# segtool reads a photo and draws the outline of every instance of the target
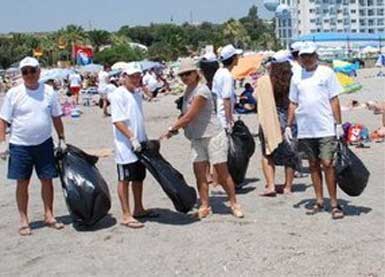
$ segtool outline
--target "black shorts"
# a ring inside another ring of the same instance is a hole
[[[139,161],[136,162],[128,164],[117,164],[118,180],[121,181],[133,181],[142,182],[145,178],[146,174],[146,170],[144,165]]]

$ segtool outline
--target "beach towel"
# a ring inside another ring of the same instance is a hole
[[[274,96],[273,89],[270,78],[267,74],[258,79],[257,84],[255,89],[255,93],[257,98],[258,112],[258,117],[260,126],[263,132],[264,137],[265,141],[265,153],[270,156],[273,152],[283,140],[276,106]]]

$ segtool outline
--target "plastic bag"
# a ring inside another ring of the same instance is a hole
[[[230,174],[237,187],[240,186],[244,180],[247,170],[249,161],[251,157],[255,151],[255,142],[247,126],[241,120],[237,120],[234,124],[231,134],[229,136],[228,166]]]
[[[369,178],[370,174],[368,170],[363,163],[349,148],[345,143],[339,142],[336,161],[335,164],[336,170],[336,174],[337,182],[339,186],[344,192],[350,196],[359,196],[363,192],[367,185]]]
[[[67,207],[74,222],[80,225],[92,226],[108,214],[111,206],[111,199],[108,187],[106,182],[98,170],[95,165],[99,158],[88,154],[76,147],[68,144],[64,152],[57,151],[56,156],[59,174]]]
[[[290,143],[285,140],[273,151],[272,157],[275,165],[282,166],[287,166],[297,171],[302,172],[303,170],[301,164],[301,160],[298,154],[297,147],[297,142],[293,141]]]
[[[142,151],[137,154],[141,161],[161,186],[163,190],[172,201],[176,210],[183,213],[187,213],[193,208],[197,200],[197,195],[195,189],[187,185],[187,184],[182,174],[178,171],[168,162],[163,158],[159,152],[160,145],[158,141],[149,141],[142,144]]]

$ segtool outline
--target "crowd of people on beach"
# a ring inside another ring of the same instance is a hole
[[[230,44],[222,47],[217,56],[214,52],[205,53],[198,62],[191,58],[183,58],[176,74],[185,87],[180,105],[182,114],[160,135],[160,140],[170,139],[182,129],[191,146],[191,159],[199,196],[199,206],[193,216],[199,219],[209,216],[212,212],[209,196],[210,183],[222,185],[229,199],[231,214],[237,218],[244,218],[244,212],[236,196],[236,186],[228,169],[228,134],[231,134],[235,119],[234,113],[257,112],[259,124],[259,137],[261,144],[261,161],[265,182],[264,190],[258,195],[265,197],[276,197],[275,178],[276,165],[273,154],[284,144],[296,147],[293,151],[300,152],[309,162],[310,177],[314,187],[316,202],[308,214],[315,214],[324,210],[323,180],[325,180],[329,194],[332,220],[344,218],[344,212],[337,200],[336,174],[333,162],[336,156],[338,140],[344,135],[340,105],[338,96],[343,90],[337,79],[335,72],[329,67],[319,63],[316,44],[309,42],[291,44],[290,50],[280,50],[264,61],[265,74],[257,79],[255,83],[246,83],[238,102],[231,72],[236,65],[243,51]],[[53,211],[53,198],[54,192],[52,179],[58,177],[54,154],[54,144],[52,136],[52,125],[56,131],[61,149],[65,150],[66,145],[60,98],[54,81],[47,84],[39,82],[41,69],[38,60],[27,56],[20,63],[19,67],[22,75],[23,83],[8,90],[0,111],[0,156],[9,151],[8,178],[16,181],[16,199],[20,220],[19,234],[24,236],[32,234],[28,213],[28,187],[34,168],[41,182],[44,207],[44,221],[47,226],[58,230],[64,228],[63,224],[55,219]],[[138,219],[159,216],[154,210],[146,209],[143,204],[143,185],[146,175],[146,169],[135,154],[141,151],[142,144],[147,138],[142,100],[156,98],[159,93],[171,90],[166,78],[149,69],[144,72],[138,62],[131,62],[117,76],[110,75],[111,69],[108,64],[95,76],[82,76],[77,72],[71,73],[66,81],[74,105],[80,105],[80,92],[84,86],[95,86],[100,96],[100,105],[104,116],[111,118],[114,139],[117,176],[117,190],[122,212],[121,225],[131,228],[141,228],[145,225]],[[297,166],[287,162],[284,167],[285,179],[283,193],[290,196]],[[368,108],[384,113],[384,106],[379,103],[368,103]],[[134,197],[133,210],[130,206],[129,197],[130,186]],[[8,127],[10,131],[9,144],[5,141]]]

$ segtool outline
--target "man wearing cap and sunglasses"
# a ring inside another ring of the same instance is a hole
[[[142,103],[143,94],[140,90],[142,79],[142,71],[140,66],[136,61],[128,64],[127,68],[123,71],[120,81],[122,85],[118,88],[108,97],[111,104],[111,117],[112,121],[116,155],[115,160],[117,165],[118,181],[118,195],[120,200],[122,211],[122,218],[121,225],[131,228],[140,228],[144,227],[143,223],[137,221],[137,218],[152,217],[158,216],[154,211],[144,209],[142,201],[143,183],[146,175],[146,171],[144,165],[139,160],[135,153],[141,150],[141,142],[147,141],[147,136],[145,130]],[[129,185],[131,185],[134,198],[134,210],[131,214],[129,203]]]
[[[56,229],[62,229],[65,225],[56,221],[53,214],[53,199],[54,193],[52,179],[58,176],[54,158],[54,146],[52,138],[52,123],[63,146],[64,144],[64,130],[61,118],[62,112],[58,94],[49,86],[39,83],[40,71],[39,63],[35,58],[29,57],[25,57],[20,63],[19,67],[21,71],[24,83],[9,90],[6,95],[4,102],[0,111],[0,154],[3,153],[6,147],[5,136],[5,131],[7,124],[11,124],[11,129],[9,149],[10,156],[7,177],[17,181],[16,196],[17,204],[20,217],[20,222],[19,235],[31,235],[31,230],[27,213],[28,201],[28,187],[34,167],[41,182],[42,186],[42,196],[44,207],[44,221],[47,226]]]
[[[311,176],[315,191],[316,198],[316,202],[309,214],[314,214],[324,210],[323,197],[321,166],[324,172],[332,209],[332,219],[344,218],[344,214],[337,201],[335,170],[333,165],[333,161],[337,148],[337,141],[343,134],[343,130],[341,124],[341,114],[338,96],[343,90],[337,79],[336,75],[331,68],[318,64],[318,56],[316,52],[317,48],[315,44],[310,42],[305,42],[301,47],[299,53],[301,64],[303,68],[300,72],[294,73],[291,82],[289,97],[290,101],[288,119],[288,125],[285,130],[285,138],[290,141],[292,137],[290,126],[292,125],[295,116],[297,123],[298,131],[299,147],[306,155],[309,161]]]

